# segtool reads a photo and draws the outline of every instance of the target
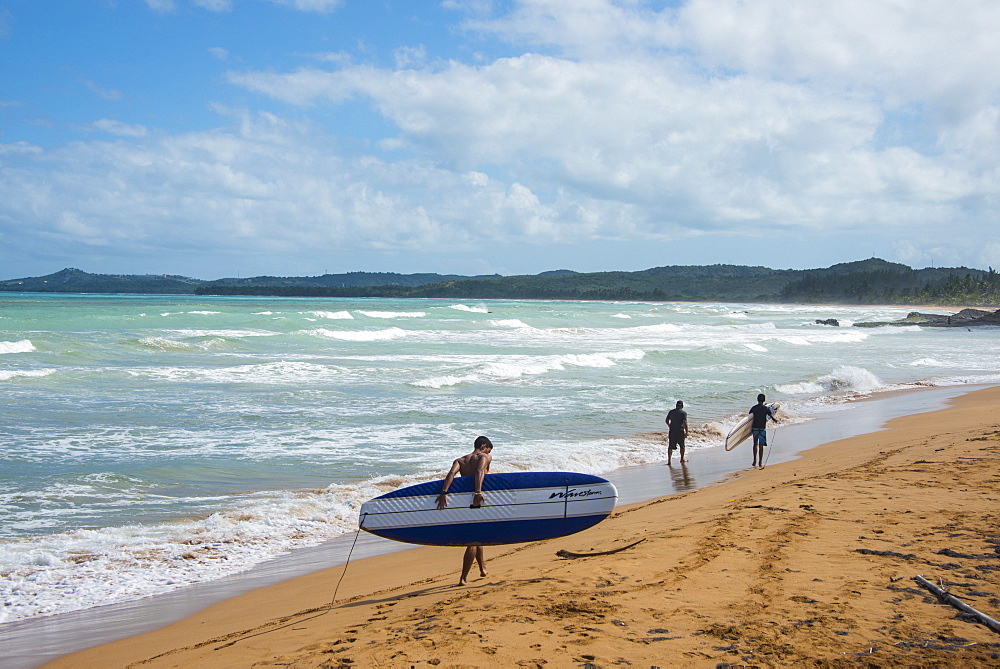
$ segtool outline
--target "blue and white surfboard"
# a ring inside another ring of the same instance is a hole
[[[436,509],[436,500],[441,491],[442,480],[405,487],[370,500],[361,505],[359,522],[361,529],[382,537],[406,543],[447,546],[495,545],[527,542],[568,535],[589,528],[607,517],[615,507],[618,492],[611,482],[593,475],[563,472],[522,472],[514,473],[487,474],[482,485],[486,502],[479,508],[471,508],[474,477],[456,477],[450,486],[448,508]]]

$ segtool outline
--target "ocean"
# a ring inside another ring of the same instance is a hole
[[[852,327],[853,322],[901,319],[908,308],[733,304],[531,301],[478,301],[43,294],[0,294],[0,519],[0,624],[161,594],[245,571],[258,564],[356,531],[360,502],[398,487],[443,476],[453,458],[469,451],[476,436],[486,434],[495,443],[493,471],[567,470],[599,474],[667,459],[661,435],[664,414],[680,398],[689,414],[691,456],[717,445],[762,391],[780,404],[785,422],[804,423],[850,409],[851,401],[909,388],[1000,383],[997,328]],[[835,317],[840,327],[815,323]]]

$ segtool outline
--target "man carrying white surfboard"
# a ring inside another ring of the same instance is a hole
[[[442,485],[442,490],[436,501],[438,510],[446,508],[448,504],[448,491],[455,476],[474,476],[474,492],[471,508],[479,508],[485,501],[485,497],[482,491],[482,487],[485,476],[488,472],[492,458],[491,453],[493,446],[490,440],[484,436],[478,436],[474,443],[474,451],[454,460],[450,470]],[[479,545],[468,545],[463,560],[462,572],[459,584],[466,585],[468,576],[474,561],[479,565],[481,577],[487,577],[483,547]]]
[[[767,418],[777,421],[774,411],[770,406],[765,405],[765,395],[762,393],[757,395],[757,404],[752,407],[748,413],[753,417],[751,434],[753,442],[753,460],[752,467],[764,467],[764,447],[767,446],[766,435]]]

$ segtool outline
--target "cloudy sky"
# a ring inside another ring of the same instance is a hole
[[[89,272],[183,274],[200,278],[361,271],[524,274],[564,268],[580,271],[635,270],[664,265],[728,263],[804,269],[876,256],[914,266],[1000,266],[1000,1],[962,0],[211,0],[0,0],[0,278],[35,276],[74,266]]]

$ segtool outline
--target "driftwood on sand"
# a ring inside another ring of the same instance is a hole
[[[620,548],[607,551],[587,553],[577,553],[561,549],[555,553],[557,556],[565,558],[578,558],[609,555],[614,554],[631,548],[646,540],[641,538],[640,540]]]
[[[912,578],[920,585],[932,592],[939,600],[952,606],[967,614],[969,614],[994,631],[1000,633],[1000,621],[986,615],[977,610],[929,581],[920,574]]]

